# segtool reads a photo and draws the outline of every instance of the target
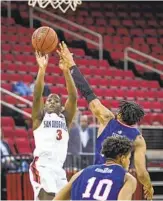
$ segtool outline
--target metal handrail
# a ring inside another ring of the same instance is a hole
[[[144,57],[160,64],[163,65],[163,61],[160,60],[155,58],[152,56],[150,56],[140,51],[130,47],[127,47],[124,52],[124,70],[128,70],[128,61],[130,61],[139,65],[140,65],[145,68],[155,72],[161,75],[163,75],[163,72],[148,65],[141,62],[142,61],[138,61],[135,59],[131,59],[133,58],[129,57],[128,52],[130,52],[128,51],[133,52]]]
[[[31,118],[31,114],[28,113],[16,107],[11,104],[7,103],[4,101],[0,100],[0,102],[1,104],[10,108],[26,116]]]
[[[6,6],[7,6],[7,14],[8,18],[11,18],[11,1],[1,1],[2,4]]]
[[[50,26],[58,28],[63,31],[69,33],[71,35],[76,36],[76,37],[81,39],[87,42],[99,47],[99,59],[102,60],[103,58],[103,40],[102,35],[96,32],[92,31],[85,27],[66,19],[66,18],[61,17],[53,13],[51,13],[43,9],[36,7],[32,8],[31,6],[29,13],[30,21],[30,27],[33,28],[33,20],[34,18],[39,20],[50,25]],[[60,20],[60,21],[70,25],[79,29],[80,30],[90,33],[90,34],[95,36],[98,37],[98,43],[94,42],[94,40],[88,39],[82,36],[82,34],[77,34],[71,31],[66,29],[61,26],[56,25],[55,22],[48,22],[48,21],[37,16],[33,13],[33,10],[36,10],[43,13],[48,15],[49,16],[54,17],[56,19]]]
[[[7,94],[21,101],[26,103],[32,107],[33,103],[32,105],[32,102],[26,99],[11,92],[5,89],[0,87],[0,91],[2,91],[2,92]]]

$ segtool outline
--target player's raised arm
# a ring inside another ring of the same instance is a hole
[[[40,113],[43,108],[44,103],[43,102],[43,98],[42,96],[44,88],[44,79],[46,68],[48,64],[48,55],[41,55],[41,53],[37,52],[36,53],[36,60],[39,67],[37,77],[35,83],[33,97],[32,117],[33,123],[33,130],[34,130],[39,126],[37,121],[38,121]]]
[[[61,53],[61,55],[63,59],[67,64],[70,69],[71,69],[71,73],[77,88],[78,88],[81,93],[85,98],[89,104],[89,107],[93,114],[94,114],[101,124],[109,123],[107,122],[114,117],[113,113],[107,108],[103,105],[102,105],[100,101],[96,96],[86,80],[77,67],[73,59],[72,55],[66,45],[64,45],[64,47]]]
[[[154,191],[152,186],[149,174],[146,168],[146,157],[145,159],[146,151],[146,144],[144,139],[142,135],[139,135],[136,139],[134,143],[135,147],[134,156],[134,162],[138,179],[143,185],[144,187],[145,196],[148,200],[152,200]]]
[[[133,195],[135,191],[137,186],[137,182],[136,180],[131,174],[127,173],[125,176],[125,182],[122,188],[119,193],[118,198],[118,200],[132,200],[132,195]]]
[[[81,173],[83,171],[81,171],[79,172],[72,176],[72,177],[69,182],[65,185],[66,186],[62,188],[59,192],[59,194],[58,192],[53,200],[71,200],[71,190],[73,182],[76,180]]]
[[[71,74],[69,69],[67,63],[65,63],[61,56],[60,59],[59,66],[63,72],[65,78],[67,90],[68,92],[68,99],[66,100],[64,114],[65,115],[68,126],[71,124],[73,119],[76,112],[77,106],[77,90]],[[58,51],[56,52],[60,55],[63,50],[65,44],[60,44],[60,51]]]

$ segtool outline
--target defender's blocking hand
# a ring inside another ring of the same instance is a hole
[[[60,57],[61,60],[62,58],[62,64],[68,68],[70,68],[75,65],[74,58],[73,60],[73,55],[69,50],[66,44],[62,41],[59,45],[60,49],[61,50],[57,50],[57,52]]]

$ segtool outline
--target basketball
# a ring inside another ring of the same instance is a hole
[[[32,36],[32,44],[33,48],[37,51],[41,51],[39,52],[46,54],[53,52],[57,48],[58,42],[58,37],[56,32],[51,28],[46,26],[43,26],[35,30]]]

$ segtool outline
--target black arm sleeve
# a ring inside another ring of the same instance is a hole
[[[71,73],[74,80],[76,86],[79,90],[81,92],[82,96],[84,96],[88,103],[97,98],[95,94],[94,95],[93,91],[84,77],[81,73],[79,69],[78,70],[77,66],[72,66],[71,69]]]

